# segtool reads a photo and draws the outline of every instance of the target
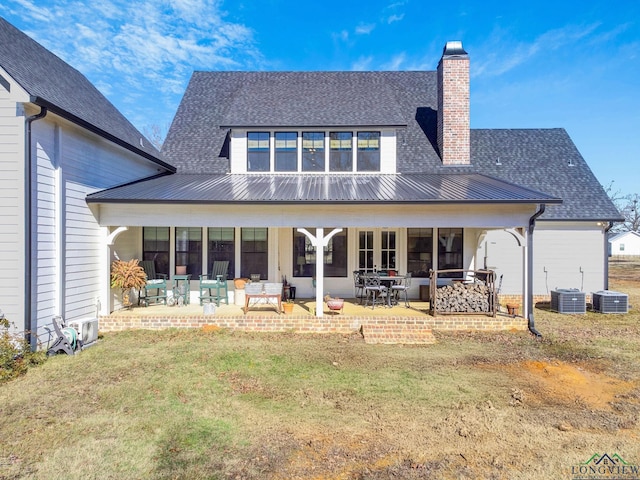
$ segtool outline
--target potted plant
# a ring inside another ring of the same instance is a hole
[[[289,299],[283,303],[283,309],[286,314],[288,314],[292,313],[294,307],[294,303],[293,300]]]
[[[329,293],[325,295],[324,299],[328,307],[332,312],[337,311],[338,311],[342,312],[344,305],[344,299],[339,298],[339,297],[332,298]]]
[[[129,261],[116,260],[111,264],[111,287],[121,289],[123,306],[127,308],[131,306],[130,297],[130,292],[132,288],[140,289],[146,285],[146,274],[136,258]]]

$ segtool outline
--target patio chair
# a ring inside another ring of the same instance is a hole
[[[211,271],[209,274],[200,275],[200,281],[199,285],[200,295],[200,305],[203,305],[204,301],[208,300],[211,302],[215,301],[219,308],[222,298],[227,305],[229,304],[228,298],[227,275],[229,261],[215,261],[212,266]]]
[[[411,272],[408,272],[403,279],[402,283],[390,286],[393,293],[397,303],[400,293],[403,292],[404,296],[405,307],[408,308],[410,307],[408,297],[408,291],[411,285]]]
[[[365,274],[364,279],[366,298],[365,307],[369,305],[369,301],[371,298],[372,309],[377,304],[385,305],[385,301],[388,291],[387,287],[381,284],[380,277],[378,274]]]
[[[145,272],[147,279],[146,285],[139,291],[138,306],[143,301],[145,306],[148,306],[150,300],[155,300],[156,302],[163,301],[166,305],[167,299],[167,276],[168,275],[156,272],[155,263],[154,261],[142,261],[139,263]]]
[[[364,281],[363,277],[360,271],[357,270],[353,272],[354,280],[354,293],[356,298],[359,298],[359,302],[361,305],[364,295],[365,288]]]

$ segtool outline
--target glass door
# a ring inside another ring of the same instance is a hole
[[[386,230],[377,229],[373,230],[360,230],[358,233],[358,270],[365,272],[397,270],[397,265],[396,261],[397,257],[397,232],[394,230]]]

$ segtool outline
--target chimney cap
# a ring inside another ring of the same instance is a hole
[[[448,41],[445,46],[443,50],[443,58],[448,57],[464,57],[469,55],[464,49],[462,45],[462,41]]]

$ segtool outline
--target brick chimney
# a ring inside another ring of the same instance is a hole
[[[470,129],[469,100],[469,58],[460,41],[450,41],[444,48],[442,57],[437,67],[438,91],[437,139],[440,156],[444,165],[470,165]]]

